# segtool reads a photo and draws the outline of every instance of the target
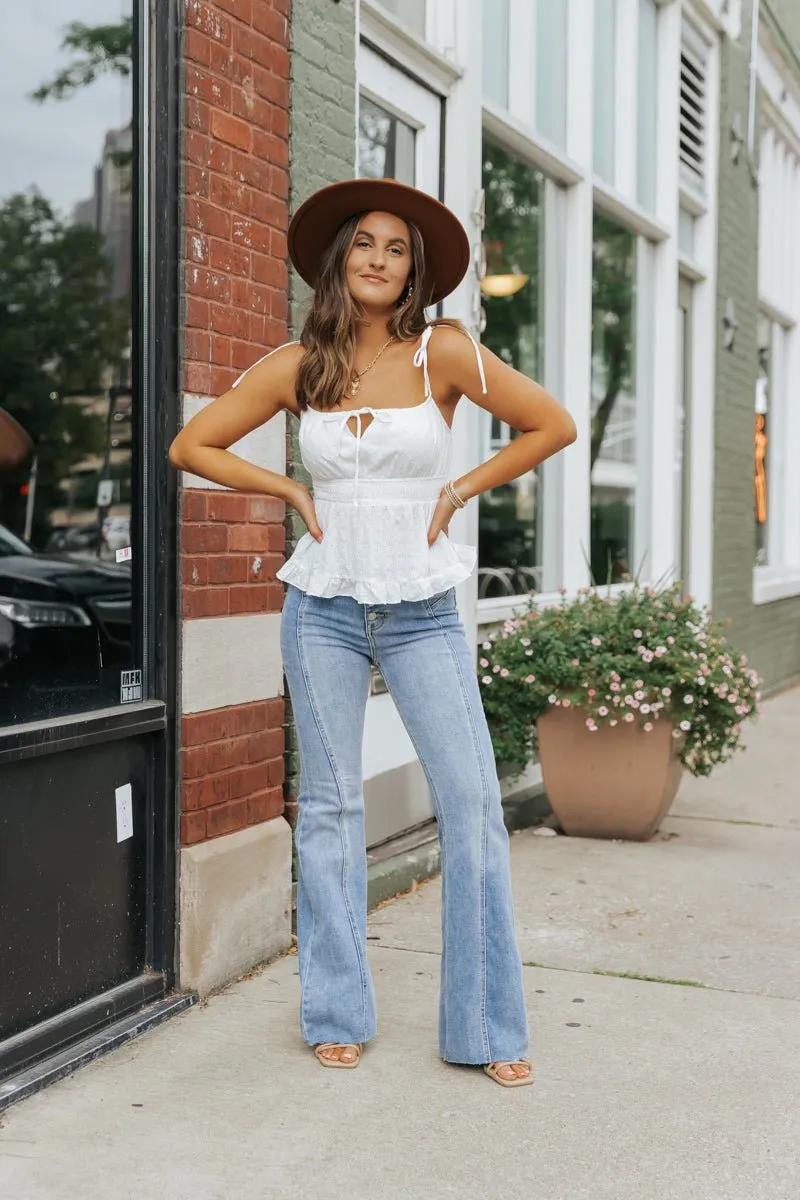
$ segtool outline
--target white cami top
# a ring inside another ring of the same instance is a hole
[[[423,369],[425,400],[407,408],[371,408],[325,411],[307,408],[301,416],[299,441],[302,463],[311,476],[316,513],[323,536],[321,544],[306,532],[276,577],[321,598],[348,594],[361,603],[394,603],[426,599],[465,580],[475,569],[477,553],[473,546],[455,544],[442,532],[430,547],[426,535],[443,485],[450,477],[452,434],[432,395],[428,367],[428,344],[435,327],[426,326],[413,364]],[[486,393],[485,375],[477,343],[471,338],[475,350],[482,389]],[[363,429],[361,417],[370,414],[372,422]],[[347,424],[355,417],[358,437]]]

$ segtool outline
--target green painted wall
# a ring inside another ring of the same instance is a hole
[[[355,0],[293,0],[291,21],[290,212],[294,212],[309,195],[322,186],[355,175],[356,47]],[[291,820],[298,768],[297,751],[289,704],[287,699],[287,815]],[[303,318],[303,304],[309,291],[293,270],[290,274],[290,336],[297,337]],[[300,460],[297,421],[290,417],[287,429],[287,474],[306,483],[310,482]],[[292,509],[287,516],[287,558],[307,527]]]
[[[716,397],[713,579],[714,614],[731,620],[730,639],[749,656],[770,691],[800,676],[800,597],[757,606],[752,601],[754,542],[753,451],[754,401],[757,360],[757,261],[758,193],[743,152],[735,165],[730,158],[730,129],[737,114],[742,130],[747,128],[750,34],[753,11],[752,0],[745,0],[741,37],[736,41],[725,39],[722,46],[717,323],[717,374]],[[794,38],[795,51],[800,47],[800,6],[796,0],[767,0],[762,6],[763,20],[771,19],[770,7],[783,22],[783,30]],[[733,301],[739,326],[732,351],[722,347],[723,315],[728,298]]]

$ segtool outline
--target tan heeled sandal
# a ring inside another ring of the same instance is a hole
[[[509,1061],[497,1061],[484,1065],[484,1072],[497,1083],[504,1087],[518,1087],[533,1084],[534,1080],[532,1065],[529,1060],[511,1060]],[[515,1066],[524,1065],[528,1067],[528,1074],[511,1078],[505,1078],[498,1073],[500,1068],[507,1066]]]
[[[363,1048],[363,1044],[341,1043],[321,1043],[314,1046],[314,1053],[320,1063],[326,1067],[346,1069],[352,1069],[358,1067]],[[356,1058],[352,1061],[343,1061],[340,1059],[326,1057],[320,1052],[338,1047],[344,1048],[353,1048],[356,1052]]]

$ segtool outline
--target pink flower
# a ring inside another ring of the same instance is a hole
[[[590,697],[594,697],[596,693],[595,689],[588,689],[587,694]]]
[[[668,645],[674,645],[675,641],[674,637],[670,635],[671,636],[668,636],[666,640]]]
[[[481,658],[480,661],[480,666],[485,669],[489,667],[489,662],[485,658]]]
[[[490,676],[484,676],[482,679],[482,683],[485,685],[491,684],[492,682],[492,677]]]
[[[615,682],[610,685],[611,691],[616,692],[620,692],[620,684],[617,682]]]
[[[567,708],[570,707],[570,703],[571,703],[569,699],[564,699],[562,702],[563,707]]]
[[[662,645],[657,647],[655,651],[655,656],[660,658],[667,653],[667,647]]]
[[[608,713],[608,708],[604,705],[599,707],[598,713],[601,717],[605,717]]]
[[[636,700],[641,702],[645,697],[645,693],[641,690],[637,690],[634,694]],[[641,684],[639,686],[641,689]]]
[[[591,644],[596,647],[599,647],[601,644],[601,640],[598,636],[591,639]]]
[[[619,683],[620,679],[621,679],[620,675],[616,673],[612,673],[611,677],[613,681]]]
[[[629,712],[624,715],[624,720],[627,722],[632,722],[634,719],[634,713]]]
[[[535,675],[530,675],[526,677],[525,682],[529,684],[535,681]]]
[[[633,631],[633,636],[638,639],[642,637],[643,635],[641,629],[637,629]]]
[[[586,719],[585,724],[590,730],[596,728],[595,720],[591,717]]]
[[[557,698],[555,695],[551,694],[548,698],[548,702],[552,705],[557,703]]]
[[[668,687],[664,687],[662,690],[662,694],[666,697],[672,696],[671,695],[671,689]]]
[[[530,644],[530,639],[528,638],[521,638],[520,640],[520,644],[524,646],[529,646]]]
[[[615,727],[618,723],[617,719],[612,719],[609,723],[611,727]]]
[[[636,681],[635,686],[636,689],[641,689],[644,685],[642,680],[641,679]]]
[[[508,677],[509,673],[508,669],[504,668],[500,671],[500,676],[503,678]]]
[[[500,664],[495,664],[495,665],[492,669],[494,673],[499,673],[501,669],[499,665]]]
[[[577,658],[575,658],[571,660],[571,665],[576,666],[580,665],[580,660]]]
[[[644,650],[642,654],[643,661],[647,663],[651,662],[655,656],[653,651],[648,650]]]
[[[645,732],[649,732],[653,730],[653,726],[651,722],[646,722],[643,727]]]

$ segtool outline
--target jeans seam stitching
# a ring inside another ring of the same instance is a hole
[[[446,836],[446,823],[444,819],[440,820],[438,815],[440,811],[444,817],[444,807],[439,800],[439,793],[428,770],[424,757],[414,736],[410,729],[406,728],[409,738],[413,745],[423,769],[436,804],[437,812],[437,824],[440,830],[439,840],[440,846],[440,868],[443,876],[445,867],[445,851],[444,844]],[[384,676],[385,681],[391,698],[391,682]],[[445,1061],[447,1057],[447,1048],[445,1044]],[[383,673],[379,664],[379,670]]]
[[[478,734],[475,724],[474,717],[464,683],[463,675],[456,651],[448,632],[440,622],[436,613],[428,603],[429,609],[444,637],[453,659],[459,681],[462,697],[469,719],[480,771],[484,801],[482,813],[481,868],[480,885],[481,889],[481,1021],[485,1050],[488,1057],[488,1061],[492,1061],[488,1029],[486,1021],[487,972],[486,957],[486,848],[488,833],[488,812],[490,796]]]
[[[367,981],[352,906],[346,881],[347,875],[348,856],[346,842],[343,833],[344,799],[341,779],[334,753],[323,728],[307,669],[302,636],[302,621],[306,593],[298,612],[297,636],[298,644],[298,654],[307,695],[316,726],[330,763],[339,796],[339,809],[337,821],[343,853],[342,876],[342,893],[355,946],[361,979],[362,1001],[362,1036],[359,1040],[366,1041],[367,1017]],[[310,947],[309,945],[308,963],[310,969]]]

